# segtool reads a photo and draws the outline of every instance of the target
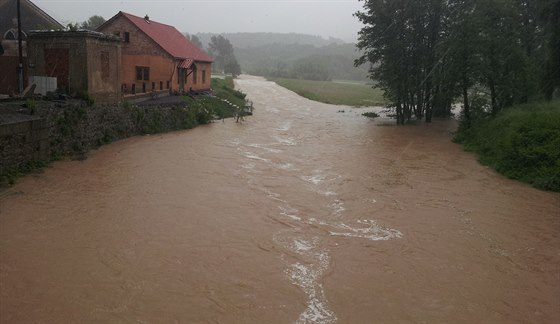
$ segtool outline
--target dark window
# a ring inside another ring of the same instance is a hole
[[[136,69],[136,79],[139,80],[143,80],[148,81],[149,79],[149,72],[150,68],[148,67],[141,67],[137,66]]]
[[[134,84],[132,84],[131,90],[132,94],[135,94],[136,92],[136,85]]]
[[[150,68],[146,67],[144,69],[144,80],[148,80],[150,79],[149,76],[149,69]]]
[[[142,83],[142,92],[144,92],[145,94],[146,90],[146,83]]]
[[[142,80],[143,78],[143,68],[141,67],[136,67],[136,80]]]
[[[8,40],[15,40],[18,38],[14,35],[16,34],[12,31],[10,29],[9,31],[5,33],[4,38]]]
[[[155,82],[152,82],[152,90],[155,90]]]
[[[205,84],[206,82],[206,71],[204,70],[202,70],[202,84]]]
[[[166,89],[169,89],[170,87],[170,81],[167,81],[166,85]]]
[[[124,41],[125,43],[129,43],[130,41],[130,36],[129,32],[124,32]]]
[[[164,82],[160,81],[159,86],[160,90],[163,90],[163,83]]]

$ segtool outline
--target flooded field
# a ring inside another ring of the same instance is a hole
[[[394,127],[362,117],[362,110],[311,102],[260,78],[245,77],[235,82],[255,104],[255,114],[240,125],[228,120],[192,130],[126,139],[91,152],[85,161],[57,162],[40,174],[23,178],[13,187],[0,193],[0,323],[500,323],[558,323],[560,319],[560,194],[540,191],[500,176],[450,141],[453,121],[437,121],[427,126]]]

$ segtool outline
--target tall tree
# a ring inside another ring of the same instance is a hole
[[[370,77],[376,80],[397,112],[397,123],[402,124],[413,116],[417,119],[423,118],[429,122],[434,111],[441,115],[449,114],[452,103],[457,96],[462,98],[465,119],[469,120],[473,107],[473,100],[482,97],[486,100],[476,100],[476,108],[489,111],[494,115],[503,108],[528,101],[543,95],[550,98],[560,79],[560,0],[427,0],[423,1],[403,0],[364,0],[364,10],[355,14],[365,25],[359,33],[358,47],[364,54],[354,63],[358,65],[369,63],[371,67],[369,71]],[[543,80],[543,88],[539,89],[539,80]],[[545,46],[545,38],[549,46]]]
[[[214,69],[225,73],[230,73],[235,76],[239,75],[241,71],[236,59],[234,53],[233,47],[229,40],[220,35],[216,36],[212,36],[209,45],[208,44],[209,54],[215,59],[213,66]]]
[[[97,15],[93,15],[87,20],[81,23],[80,28],[90,30],[95,30],[106,21],[102,16]]]
[[[194,35],[191,35],[187,33],[185,33],[185,37],[189,39],[194,45],[201,49],[204,49],[203,46],[202,42],[200,41],[199,37],[193,34]]]

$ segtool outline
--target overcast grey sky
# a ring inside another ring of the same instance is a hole
[[[296,32],[326,37],[330,36],[354,41],[362,24],[352,15],[363,7],[359,0],[173,0],[131,0],[127,1],[79,0],[31,0],[37,5],[63,24],[70,22],[80,22],[96,14],[108,19],[121,10],[139,16],[149,15],[151,19],[174,26],[181,31],[189,33],[206,32]]]

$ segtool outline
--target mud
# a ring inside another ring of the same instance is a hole
[[[121,140],[89,154],[88,160],[57,162],[40,174],[21,179],[15,186],[0,193],[0,323],[65,323],[69,322],[108,323],[392,323],[423,322],[486,323],[554,323],[560,321],[560,194],[541,191],[505,178],[478,163],[474,156],[450,141],[454,121],[436,121],[432,124],[405,127],[385,126],[389,120],[371,120],[360,116],[363,110],[311,102],[260,78],[244,77],[236,82],[255,104],[255,113],[241,124],[228,120],[192,130]]]

